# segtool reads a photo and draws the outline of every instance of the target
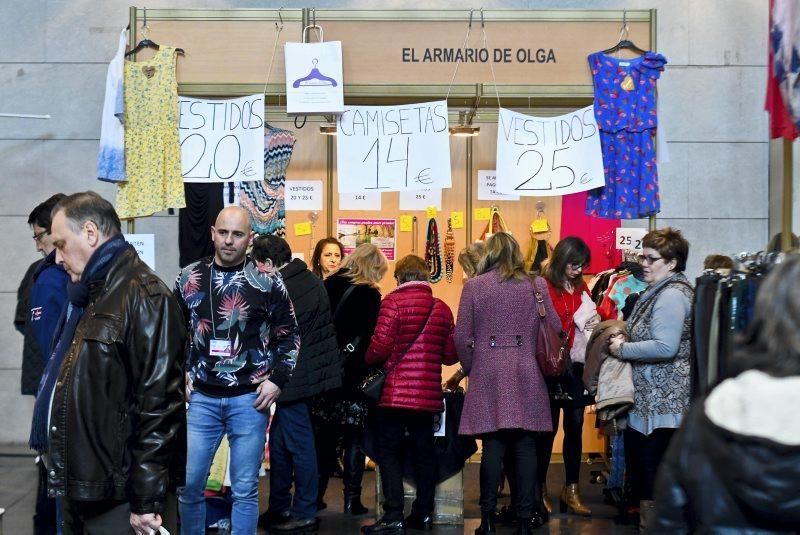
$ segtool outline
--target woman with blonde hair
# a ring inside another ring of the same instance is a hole
[[[375,245],[366,243],[358,246],[346,259],[341,269],[323,281],[330,301],[340,354],[347,355],[342,364],[343,371],[342,388],[333,399],[324,399],[323,415],[318,415],[318,425],[325,428],[317,436],[323,439],[318,445],[318,462],[320,469],[320,477],[318,507],[324,508],[324,496],[328,481],[336,462],[336,447],[340,436],[344,440],[344,512],[356,515],[367,513],[360,499],[365,457],[361,444],[367,408],[366,400],[356,388],[367,372],[364,356],[375,329],[381,301],[379,283],[388,270],[388,260]]]
[[[525,270],[523,255],[517,242],[510,234],[501,232],[493,235],[486,241],[486,253],[478,263],[477,276],[466,281],[461,297],[455,332],[455,343],[462,366],[470,380],[460,423],[459,433],[483,439],[483,449],[480,471],[480,493],[481,523],[475,533],[479,535],[495,533],[495,511],[504,455],[508,450],[513,458],[518,533],[529,533],[546,522],[546,516],[535,499],[537,480],[536,433],[552,431],[548,391],[535,357],[536,341],[540,318],[537,312],[537,296],[544,301],[548,324],[560,332],[561,324],[547,297],[547,285],[542,278],[530,279]]]

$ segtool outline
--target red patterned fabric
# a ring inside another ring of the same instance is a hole
[[[584,269],[583,274],[594,274],[614,268],[622,261],[621,251],[615,248],[616,229],[622,225],[619,219],[608,219],[585,215],[588,191],[562,196],[562,209],[560,233],[561,237],[573,236],[581,238],[589,247],[591,252],[591,261],[588,267]]]
[[[443,408],[441,364],[456,364],[457,358],[453,338],[454,322],[452,313],[446,303],[433,297],[430,285],[424,282],[410,282],[401,285],[386,296],[382,302],[375,331],[365,357],[368,366],[384,363],[384,369],[394,368],[387,376],[379,406],[383,408],[407,409],[428,412],[441,412]]]

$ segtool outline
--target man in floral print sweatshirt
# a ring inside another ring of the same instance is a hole
[[[246,253],[253,237],[247,212],[234,205],[222,210],[211,230],[216,254],[183,268],[177,279],[174,292],[186,316],[190,342],[187,349],[187,451],[186,486],[179,498],[183,534],[205,534],[205,503],[203,494],[212,459],[223,435],[227,435],[230,445],[230,467],[233,499],[232,526],[234,533],[255,533],[258,515],[258,473],[264,450],[269,409],[290,377],[300,347],[300,334],[291,301],[280,277],[261,273]]]

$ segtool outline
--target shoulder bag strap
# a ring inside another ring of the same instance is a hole
[[[542,321],[546,321],[546,310],[544,300],[544,296],[536,284],[538,277],[531,282],[534,292],[535,298],[537,302],[537,308],[539,316]]]
[[[357,285],[356,284],[352,284],[345,292],[337,305],[333,315],[332,321],[335,326],[339,313],[342,309],[342,306],[347,299],[352,293],[356,289]],[[351,341],[347,343],[343,349],[349,353],[353,353],[360,342],[360,337],[356,335]]]
[[[427,318],[425,322],[419,332],[414,339],[403,352],[400,356],[390,367],[386,368],[386,375],[388,376],[396,367],[399,364],[403,357],[413,346],[419,339],[421,335],[424,331],[426,327],[436,303],[436,298],[434,297],[430,308],[427,314]]]

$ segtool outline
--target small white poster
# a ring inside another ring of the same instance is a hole
[[[285,43],[287,114],[331,113],[336,115],[344,110],[343,86],[342,50],[340,41],[313,43]]]
[[[219,100],[179,97],[179,139],[181,148],[182,176],[185,182],[221,182],[256,181],[264,179],[264,94],[258,94],[234,99]]]
[[[322,211],[323,184],[322,181],[316,180],[287,180],[285,184],[285,211]]]
[[[382,207],[382,197],[380,191],[364,191],[360,192],[339,192],[339,209],[343,211],[380,211]]]
[[[444,410],[440,413],[434,414],[433,433],[435,437],[446,437],[446,404]]]
[[[616,230],[616,249],[621,250],[640,252],[643,250],[642,243],[644,236],[648,233],[647,229],[630,227],[618,227]]]
[[[407,211],[424,211],[431,206],[435,206],[438,212],[442,210],[442,189],[427,189],[414,191],[412,190],[399,192],[399,209]]]
[[[559,196],[588,190],[603,186],[605,181],[599,134],[592,105],[558,117],[535,117],[500,108],[497,141],[496,169],[497,173],[496,191],[525,196]]]
[[[348,106],[337,120],[337,168],[339,179],[339,191],[346,192],[419,190],[451,187],[450,150],[448,124],[448,110],[446,101],[391,106]]]
[[[153,270],[155,271],[155,249],[154,234],[124,234],[124,239],[134,247],[141,260]]]
[[[478,175],[478,200],[497,200],[516,201],[520,199],[519,195],[504,194],[496,191],[496,171],[492,170],[479,170]]]

